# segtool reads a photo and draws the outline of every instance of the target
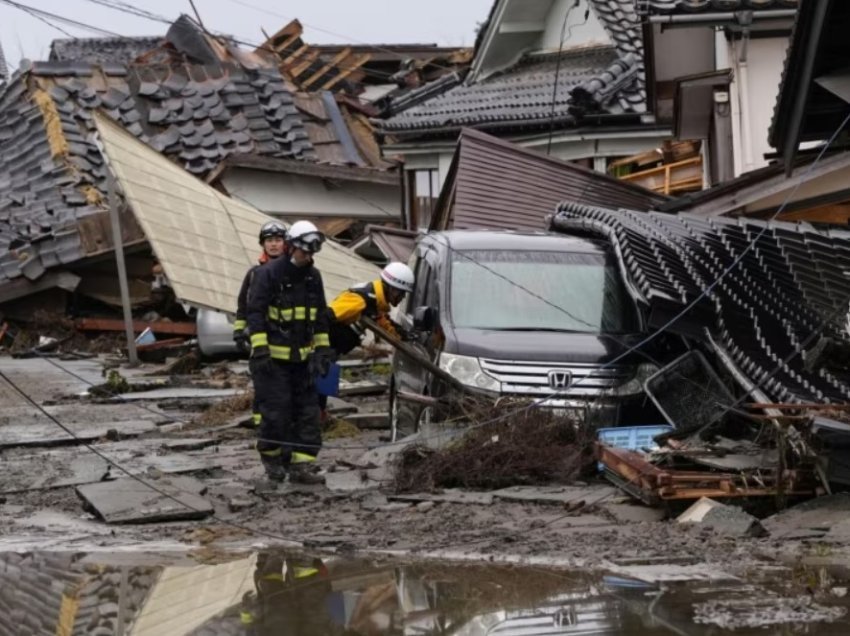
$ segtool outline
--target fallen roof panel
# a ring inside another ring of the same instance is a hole
[[[95,119],[105,150],[121,188],[163,267],[176,295],[181,301],[197,306],[234,313],[239,288],[247,269],[255,263],[258,254],[257,231],[262,224],[271,219],[251,206],[227,197],[188,173],[123,130],[113,122],[98,114]],[[331,298],[357,282],[369,280],[376,276],[378,269],[340,245],[329,242],[316,259],[324,280],[326,293]]]
[[[553,220],[553,228],[569,233],[588,233],[605,235],[614,246],[632,286],[647,304],[649,328],[663,329],[705,339],[707,330],[745,376],[779,402],[850,402],[850,379],[845,364],[817,363],[813,353],[821,335],[846,348],[850,343],[846,324],[850,299],[850,232],[837,230],[819,231],[807,224],[739,220],[606,209],[564,202]]]

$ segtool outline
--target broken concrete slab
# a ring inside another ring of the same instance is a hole
[[[344,416],[345,420],[361,429],[386,429],[390,428],[389,413],[368,413],[360,412]]]
[[[150,400],[156,401],[178,399],[225,399],[243,393],[245,389],[226,389],[195,387],[171,387],[141,392],[123,393],[106,399],[110,402],[130,402]]]
[[[737,577],[715,566],[705,563],[686,564],[670,563],[665,563],[642,565],[621,565],[614,562],[606,565],[605,568],[609,573],[624,577],[634,578],[649,583],[697,581],[728,581],[739,580]]]
[[[344,381],[340,382],[339,393],[339,397],[366,395],[374,395],[383,393],[387,391],[389,387],[388,382],[384,381],[363,380],[354,382]]]
[[[494,494],[490,492],[467,491],[459,489],[447,489],[439,493],[428,493],[408,494],[390,495],[386,498],[390,501],[394,501],[416,503],[426,502],[443,503],[485,505],[492,505],[495,499]]]
[[[77,395],[88,390],[89,387],[103,382],[102,371],[102,362],[98,359],[66,361],[38,358],[27,359],[3,359],[3,369],[8,378],[18,387],[25,391],[30,398],[40,404],[62,397]],[[5,407],[4,391],[0,388],[0,407]],[[8,384],[0,380],[0,384]]]
[[[619,496],[619,491],[611,487],[603,485],[592,486],[517,486],[494,491],[493,496],[497,499],[509,501],[563,505],[576,505],[583,502],[586,506]]]
[[[716,532],[726,535],[741,537],[745,536],[756,537],[763,536],[768,533],[761,524],[758,519],[738,507],[724,504],[703,496],[677,518],[677,523],[690,524],[697,524],[710,528]]]
[[[132,420],[100,423],[66,422],[58,420],[72,432],[67,432],[45,417],[43,422],[26,422],[18,424],[12,424],[0,425],[0,448],[7,448],[23,446],[47,446],[80,442],[90,442],[107,437],[110,431],[115,431],[119,437],[135,437],[158,429],[156,425],[152,420]]]
[[[194,451],[203,449],[214,445],[218,443],[217,440],[210,438],[183,438],[179,439],[169,439],[163,442],[163,448],[164,448],[170,451]]]
[[[805,536],[823,536],[834,526],[850,516],[850,494],[840,494],[821,497],[800,504],[765,519],[762,523],[771,536],[778,539],[798,538],[801,534]]]
[[[327,412],[334,416],[343,416],[352,413],[358,412],[359,408],[353,404],[345,401],[337,397],[331,396],[328,399]]]
[[[368,471],[356,470],[350,471],[342,471],[330,472],[325,475],[325,484],[328,489],[333,492],[346,492],[379,488],[380,482],[369,478]]]
[[[95,482],[105,479],[125,476],[123,472],[112,466],[110,462],[88,450],[77,447],[64,447],[40,452],[5,457],[0,464],[0,491],[4,494],[34,490],[59,488]],[[176,453],[158,454],[165,439],[152,439],[100,444],[92,446],[107,458],[135,475],[144,475],[153,470],[164,474],[193,472],[212,469],[221,465],[224,458],[217,453],[194,454]]]
[[[202,519],[213,513],[213,507],[209,502],[198,494],[205,489],[200,481],[187,477],[170,477],[147,484],[135,479],[127,478],[78,486],[76,492],[99,517],[109,524],[132,523],[145,523],[169,521]]]
[[[403,502],[390,502],[386,496],[377,493],[373,493],[362,500],[360,505],[363,510],[374,512],[393,512],[411,509],[412,504]]]
[[[633,503],[614,503],[606,502],[600,505],[602,509],[613,517],[618,522],[626,524],[641,523],[651,523],[661,521],[665,518],[666,514],[664,510]]]

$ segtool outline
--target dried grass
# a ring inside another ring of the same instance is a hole
[[[246,411],[250,411],[254,398],[254,394],[252,390],[248,390],[244,392],[216,403],[202,413],[192,421],[192,428],[202,428],[218,426],[225,424],[235,416]]]
[[[526,409],[515,413],[505,420],[472,428],[464,437],[441,450],[434,450],[421,445],[410,446],[400,453],[395,466],[395,492],[426,492],[446,488],[496,489],[516,485],[564,484],[573,482],[587,469],[593,466],[593,435],[582,425],[567,417],[558,417],[543,409]],[[469,419],[471,424],[491,420],[498,413],[479,406]]]

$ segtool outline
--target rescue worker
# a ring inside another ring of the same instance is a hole
[[[322,442],[314,377],[326,375],[334,359],[328,336],[328,316],[321,275],[313,265],[313,255],[320,250],[325,237],[311,222],[299,221],[291,226],[287,234],[286,257],[276,259],[259,268],[255,273],[248,295],[247,318],[251,346],[250,369],[261,412],[257,447],[271,487],[285,480],[288,474],[292,482],[319,483],[325,479],[312,470]]]
[[[340,594],[332,589],[329,569],[323,561],[317,558],[266,552],[260,552],[257,557],[254,579],[256,592],[243,597],[240,612],[245,635],[257,636],[290,634],[295,635],[331,635],[344,633],[345,613],[335,618],[331,611],[336,606],[345,606]]]
[[[262,252],[258,260],[258,264],[250,268],[244,278],[238,295],[236,316],[233,325],[233,339],[239,351],[250,352],[249,336],[246,321],[248,292],[255,272],[262,265],[282,255],[285,251],[286,227],[278,221],[269,221],[262,226],[259,233],[259,243],[262,248]],[[259,425],[261,416],[256,394],[252,407],[252,422],[255,427]]]
[[[374,320],[394,337],[401,338],[399,327],[389,317],[390,309],[400,304],[406,294],[413,291],[414,283],[414,274],[408,266],[399,262],[390,262],[381,272],[379,279],[353,287],[337,296],[329,305],[332,314],[330,329],[331,345],[338,355],[347,353],[359,345],[362,338],[362,331],[356,327],[356,322],[364,315]]]
[[[364,333],[355,323],[364,315],[374,320],[395,338],[407,338],[408,334],[400,332],[401,328],[390,320],[389,313],[391,308],[400,304],[406,294],[413,291],[414,283],[414,274],[408,266],[399,262],[391,262],[381,270],[380,278],[351,288],[337,296],[330,304],[330,345],[338,356],[349,352],[360,345]],[[319,401],[323,421],[326,416],[327,396],[319,394]]]

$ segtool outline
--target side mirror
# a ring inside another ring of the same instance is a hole
[[[435,328],[436,322],[436,312],[433,307],[425,306],[421,306],[414,309],[413,320],[413,326],[416,331],[427,332],[431,332]]]

